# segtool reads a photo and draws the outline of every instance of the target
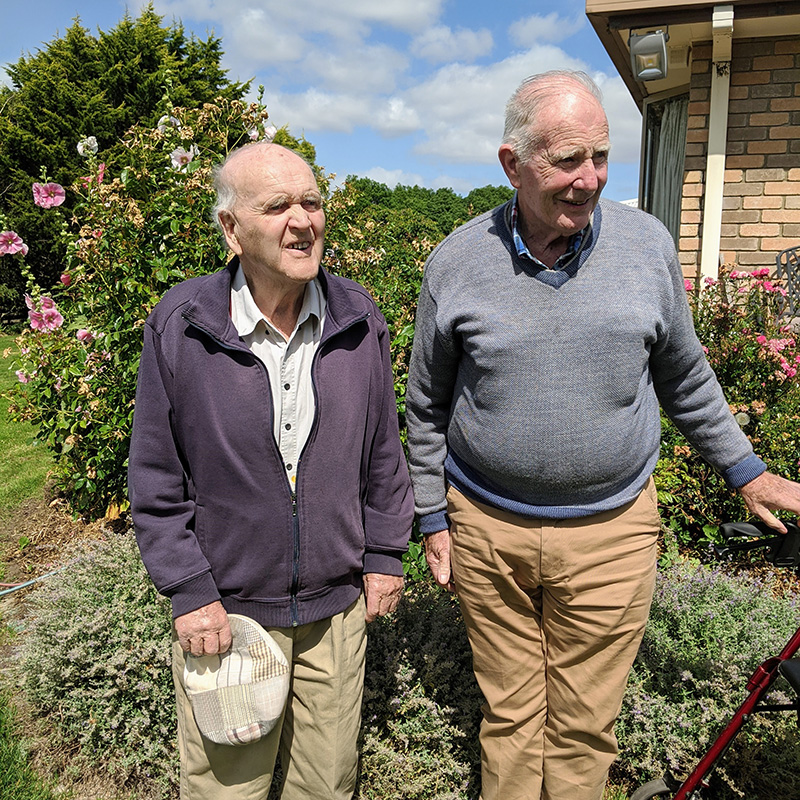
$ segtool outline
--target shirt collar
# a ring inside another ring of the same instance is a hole
[[[262,320],[271,330],[277,330],[258,308],[249,289],[243,269],[239,266],[231,285],[231,316],[239,335],[244,337],[253,333],[258,325]],[[323,308],[324,296],[316,278],[306,285],[303,301],[296,325],[295,330],[311,316],[316,317],[317,321],[321,320],[324,312]]]
[[[516,251],[519,257],[533,261],[536,265],[543,269],[562,270],[579,251],[585,237],[591,229],[591,220],[585,228],[572,235],[568,240],[566,252],[560,256],[552,267],[548,267],[531,254],[519,231],[518,221],[519,215],[518,195],[516,192],[513,199],[511,214],[511,230]]]

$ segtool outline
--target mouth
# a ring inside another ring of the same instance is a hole
[[[312,243],[307,241],[303,241],[301,242],[295,242],[288,245],[288,249],[303,251],[309,250],[312,246]]]
[[[564,203],[570,206],[577,208],[582,208],[589,204],[593,200],[594,196],[594,195],[588,197],[581,201],[574,200],[572,199],[560,198],[560,202]]]

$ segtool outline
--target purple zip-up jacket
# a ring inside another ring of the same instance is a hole
[[[319,278],[328,301],[323,336],[311,368],[316,402],[314,423],[298,463],[295,497],[273,434],[271,393],[265,365],[242,342],[229,316],[230,282],[239,264],[236,258],[224,270],[189,280],[169,290],[147,320],[138,381],[128,479],[133,520],[143,561],[159,592],[171,598],[174,617],[221,599],[226,611],[247,615],[265,626],[287,627],[326,618],[345,610],[361,593],[363,572],[400,575],[413,517],[413,498],[399,435],[386,322],[372,299],[360,285],[320,270]]]

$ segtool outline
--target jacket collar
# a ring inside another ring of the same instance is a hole
[[[183,317],[189,322],[223,343],[231,345],[241,345],[241,340],[232,322],[230,314],[230,292],[233,279],[239,266],[239,257],[234,257],[223,269],[200,280],[198,289],[183,311]],[[346,280],[330,274],[321,266],[317,276],[327,301],[326,318],[322,341],[368,316],[370,310],[363,304],[358,306],[352,299],[353,293],[348,290]]]

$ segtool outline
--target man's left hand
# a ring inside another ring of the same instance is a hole
[[[782,522],[770,512],[782,508],[800,517],[800,484],[769,472],[765,472],[753,480],[738,489],[750,511],[771,527],[782,533],[786,533],[786,529]]]
[[[377,617],[386,615],[394,611],[398,604],[404,587],[404,580],[403,576],[398,576],[375,573],[365,573],[363,577],[364,590],[366,603],[366,619],[368,623],[374,621]]]

